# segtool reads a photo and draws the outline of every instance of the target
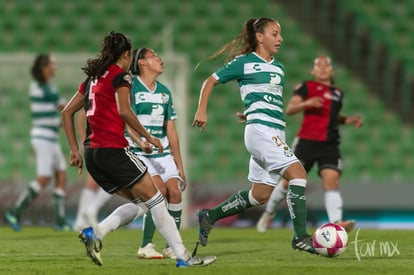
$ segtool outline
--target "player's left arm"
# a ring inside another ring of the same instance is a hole
[[[167,138],[169,142],[172,155],[177,166],[179,173],[179,174],[183,180],[184,184],[182,191],[185,189],[187,183],[184,169],[182,161],[178,135],[175,124],[175,120],[167,120],[166,123],[166,128]]]
[[[341,114],[338,115],[338,120],[339,124],[343,124],[348,125],[346,124],[351,124],[355,125],[355,128],[361,128],[363,124],[363,119],[359,116],[345,116]]]

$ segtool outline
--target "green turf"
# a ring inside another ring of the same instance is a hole
[[[16,233],[7,227],[0,227],[0,274],[134,274],[244,274],[254,275],[277,274],[414,274],[414,267],[413,262],[414,256],[413,233],[409,230],[375,230],[361,229],[358,234],[358,243],[355,247],[355,239],[357,231],[351,232],[349,246],[346,252],[337,258],[326,258],[292,250],[290,246],[291,229],[272,229],[263,234],[257,233],[254,229],[216,228],[211,232],[209,243],[206,247],[200,247],[198,252],[199,256],[208,255],[217,255],[217,260],[213,265],[202,268],[179,269],[175,268],[175,262],[171,260],[137,260],[135,256],[140,237],[143,233],[139,230],[123,229],[110,233],[104,240],[101,254],[105,265],[101,267],[96,266],[87,258],[82,244],[78,241],[77,233],[58,233],[47,227],[25,227],[22,232]],[[192,250],[196,240],[196,229],[182,231],[183,238],[188,248]],[[155,242],[158,248],[163,248],[164,243],[160,236],[156,235]],[[388,254],[383,248],[389,244]],[[359,258],[354,250],[358,251]]]

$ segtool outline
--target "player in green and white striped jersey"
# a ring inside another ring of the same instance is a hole
[[[53,200],[55,227],[58,230],[70,230],[65,220],[65,210],[64,201],[66,186],[66,163],[58,140],[59,130],[61,126],[60,113],[64,106],[63,102],[59,96],[57,89],[51,82],[55,72],[55,62],[53,57],[47,54],[39,54],[35,60],[31,72],[34,80],[29,87],[30,105],[32,116],[31,142],[36,155],[37,175],[37,179],[31,182],[26,191],[20,195],[13,208],[6,212],[5,217],[15,231],[20,231],[20,218],[21,214],[31,203],[38,195],[41,190],[50,183],[53,177],[56,179]]]
[[[200,210],[197,215],[200,223],[199,236],[200,243],[205,246],[207,242],[209,233],[215,222],[220,219],[240,213],[246,209],[266,203],[272,191],[277,184],[280,176],[284,177],[289,183],[287,201],[294,228],[294,236],[292,240],[292,248],[316,254],[311,237],[307,232],[306,225],[306,204],[305,189],[307,182],[307,175],[302,165],[285,142],[285,122],[283,114],[283,100],[282,95],[284,84],[284,66],[272,56],[277,53],[282,43],[281,28],[276,20],[269,18],[252,18],[245,22],[241,34],[213,56],[219,55],[226,52],[230,52],[229,62],[204,81],[201,89],[199,103],[193,124],[203,131],[207,123],[207,107],[208,99],[215,86],[220,83],[236,80],[240,88],[241,98],[244,104],[246,121],[245,134],[245,146],[251,155],[248,178],[252,185],[250,190],[241,190],[214,208]]]
[[[183,206],[181,192],[186,188],[186,180],[179,145],[178,137],[175,125],[176,115],[170,90],[156,79],[163,71],[164,67],[162,59],[151,49],[147,48],[142,48],[133,51],[134,58],[131,67],[131,72],[135,75],[132,80],[131,97],[131,104],[133,109],[141,123],[147,130],[152,135],[159,138],[163,146],[163,153],[159,153],[147,142],[129,129],[127,138],[134,153],[138,155],[148,168],[149,172],[161,193],[167,198],[168,204],[168,211],[175,221],[177,228],[180,228],[182,208]],[[156,251],[152,242],[153,237],[155,230],[155,226],[149,211],[144,218],[144,230],[142,242],[137,254],[138,258],[145,258],[150,259],[167,257],[171,258],[175,257],[172,251],[167,245],[162,254]]]

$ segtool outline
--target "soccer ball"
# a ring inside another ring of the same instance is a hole
[[[316,251],[321,255],[327,257],[334,257],[338,256],[343,253],[346,249],[348,244],[348,234],[342,226],[332,223],[325,223],[318,228],[313,235],[313,244]]]

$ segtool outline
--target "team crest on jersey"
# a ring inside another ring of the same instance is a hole
[[[129,74],[125,74],[123,78],[123,79],[129,83],[130,85],[132,82],[132,80],[130,75]]]
[[[169,100],[169,96],[167,94],[163,93],[161,95],[161,99],[164,104],[167,104]]]

